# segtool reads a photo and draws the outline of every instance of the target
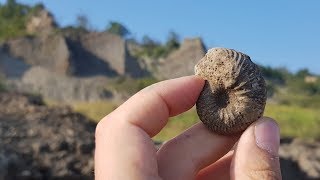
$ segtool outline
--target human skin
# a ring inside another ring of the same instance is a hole
[[[279,160],[278,156],[279,140],[279,129],[274,120],[264,117],[259,119],[245,130],[242,134],[231,136],[224,136],[212,133],[200,122],[196,124],[181,134],[167,142],[157,151],[151,138],[160,132],[168,122],[168,118],[184,112],[191,108],[195,103],[204,85],[204,80],[196,76],[189,76],[165,81],[155,84],[144,89],[137,93],[114,111],[102,119],[97,126],[96,131],[95,172],[95,177],[97,180],[104,179],[120,180],[124,179],[141,180],[157,179],[170,180],[187,180],[196,179],[200,180],[213,179],[281,179]]]

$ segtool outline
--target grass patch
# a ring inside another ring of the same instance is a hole
[[[158,82],[158,80],[152,77],[141,78],[139,79],[135,79],[128,77],[118,77],[120,78],[115,78],[114,80],[110,82],[106,88],[107,89],[108,89],[119,92],[123,94],[132,95],[144,88]]]
[[[282,104],[292,107],[290,106],[297,107],[301,107],[315,109],[319,107],[320,107],[320,95],[306,95],[297,93],[295,94],[290,92],[289,93],[287,89],[286,91],[277,93],[274,98],[275,99],[280,103],[278,104]]]
[[[190,127],[194,124],[197,123],[199,118],[198,117],[195,108],[193,108],[188,111],[175,117],[170,118],[167,125],[166,126],[160,133],[153,138],[154,140],[159,141],[165,141],[170,139],[181,133]]]
[[[1,80],[0,78],[0,92],[2,92],[6,90],[6,88],[4,84]]]
[[[279,124],[281,131],[281,137],[290,137],[313,138],[320,139],[320,111],[316,109],[299,107],[300,106],[282,105],[268,103],[266,107],[265,115],[276,119]],[[190,127],[194,124],[198,122],[198,117],[194,108],[187,112],[175,117],[171,118],[166,127],[157,135],[152,139],[160,141],[165,141],[170,139],[176,136],[184,131]]]
[[[74,111],[82,114],[89,118],[95,122],[99,122],[102,118],[117,108],[118,106],[117,104],[107,101],[99,101],[95,102],[73,102],[72,104],[68,104]],[[52,107],[61,106],[61,103],[58,102],[50,99],[44,99],[44,102],[47,106]]]
[[[268,103],[265,111],[265,115],[276,119],[280,126],[281,132],[281,137],[294,137],[309,138],[313,138],[320,139],[320,111],[314,108],[307,108],[298,106],[288,105],[283,105]],[[159,141],[165,141],[170,139],[176,136],[192,126],[192,125],[200,121],[199,120],[195,108],[192,109],[180,115],[171,118],[165,128],[157,135],[152,139]],[[97,102],[84,103],[86,102],[75,103],[71,105],[75,111],[83,114],[96,122],[100,120],[106,115],[115,109],[116,109],[117,105],[111,102],[105,101],[101,101]],[[46,104],[54,105],[54,103],[46,101]]]
[[[100,101],[96,102],[85,102],[75,103],[71,105],[72,107],[75,111],[80,113],[95,121],[95,122],[99,122],[103,117],[111,112],[117,108],[117,105],[111,102],[103,101]]]
[[[282,137],[294,137],[311,138],[315,138],[320,139],[320,111],[316,109],[300,107],[298,106],[279,105],[273,104],[268,104],[265,111],[265,115],[276,119],[280,126],[281,132]]]

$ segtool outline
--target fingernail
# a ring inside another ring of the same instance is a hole
[[[280,143],[280,135],[278,125],[273,120],[265,119],[260,122],[258,122],[255,126],[255,134],[256,142],[257,146],[273,155],[277,156]]]

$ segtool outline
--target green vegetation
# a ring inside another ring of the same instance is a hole
[[[317,109],[300,107],[298,106],[280,105],[276,104],[268,103],[265,111],[265,115],[276,119],[280,126],[281,132],[282,137],[291,137],[314,138],[320,138],[320,111]],[[198,117],[194,108],[182,114],[175,117],[170,118],[165,128],[157,135],[153,139],[160,141],[165,141],[174,137],[189,128],[195,123],[199,122]],[[117,105],[113,103],[105,101],[89,103],[74,103],[72,106],[74,110],[83,114],[97,122],[103,118],[106,115],[115,109]]]
[[[5,77],[0,71],[0,92],[2,92],[6,90],[5,81]]]
[[[6,90],[5,86],[1,78],[0,79],[0,92],[2,92]]]
[[[139,79],[135,79],[128,77],[121,77],[113,80],[106,88],[114,91],[119,92],[123,94],[131,95],[148,86],[157,82],[158,82],[158,80],[152,77],[141,78]]]
[[[150,58],[155,59],[166,57],[169,53],[178,48],[179,48],[180,44],[178,35],[174,32],[170,32],[168,36],[167,40],[165,44],[162,44],[154,40],[148,36],[144,36],[142,40],[141,47],[142,47],[140,51],[136,52],[135,56],[140,57],[146,57]]]
[[[103,117],[111,112],[117,108],[117,106],[116,104],[104,101],[99,101],[101,102],[84,102],[74,103],[71,105],[73,109],[77,112],[81,113],[85,115],[89,118],[97,122],[103,118]]]
[[[266,108],[265,115],[276,119],[280,126],[281,132],[282,137],[293,137],[314,138],[320,138],[320,112],[318,108],[307,108],[298,106],[290,105],[291,106],[286,105],[268,104]]]
[[[313,109],[296,106],[280,105],[268,103],[265,111],[265,115],[273,118],[278,121],[281,131],[281,137],[291,137],[314,138],[320,138],[320,111],[317,109]],[[177,116],[170,119],[167,125],[154,139],[160,141],[165,141],[172,138],[181,133],[199,121],[195,109],[192,109],[187,112],[183,114]]]
[[[84,31],[88,31],[90,29],[89,20],[87,16],[83,14],[81,14],[77,16],[76,21],[76,29],[82,30]]]
[[[193,108],[188,111],[175,117],[170,118],[165,128],[157,135],[153,138],[154,140],[161,141],[165,141],[170,139],[176,136],[184,131],[189,128],[196,123],[199,122],[199,119],[196,112],[195,108]]]
[[[6,40],[8,39],[17,37],[27,35],[26,28],[26,23],[29,17],[35,13],[37,13],[40,9],[44,8],[42,4],[38,4],[32,7],[24,4],[18,3],[14,0],[6,0],[8,1],[4,4],[0,4],[0,41]]]
[[[122,37],[125,37],[129,35],[130,33],[130,32],[125,26],[118,22],[112,21],[110,22],[109,23],[106,28],[106,32],[107,32],[118,35]]]

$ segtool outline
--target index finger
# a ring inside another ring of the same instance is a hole
[[[204,84],[204,80],[196,76],[189,76],[160,82],[153,85],[144,89],[136,94],[127,101],[117,109],[113,112],[104,118],[103,120],[126,121],[134,125],[139,127],[152,137],[158,133],[166,124],[170,116],[174,116],[190,109],[195,103],[202,89]]]

